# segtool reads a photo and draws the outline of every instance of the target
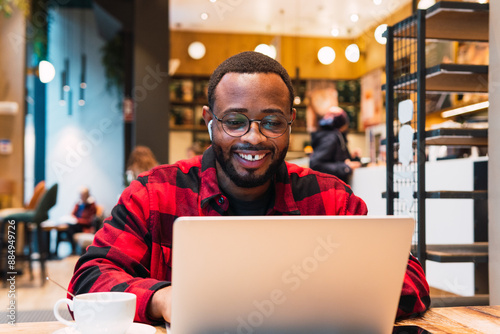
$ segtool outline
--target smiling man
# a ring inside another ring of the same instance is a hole
[[[277,61],[256,52],[243,52],[224,61],[211,75],[208,92],[209,104],[202,110],[213,143],[203,155],[169,165],[160,166],[140,175],[123,193],[118,203],[84,256],[78,261],[69,289],[76,294],[100,291],[125,291],[137,294],[136,321],[149,323],[170,321],[171,307],[171,285],[172,226],[175,219],[181,216],[262,215],[363,215],[368,212],[365,203],[353,194],[347,185],[332,175],[322,174],[284,161],[288,148],[292,123],[296,113],[293,107],[293,88],[287,72]],[[410,254],[397,316],[402,317],[424,312],[429,307],[429,288],[420,264]]]

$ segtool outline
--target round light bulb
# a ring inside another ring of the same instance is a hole
[[[203,58],[206,52],[206,49],[203,43],[197,41],[191,43],[188,48],[188,53],[190,57],[197,60]]]
[[[276,53],[277,55],[276,48],[275,49],[274,45],[262,44],[258,44],[254,50],[255,51],[261,53],[270,57],[274,59],[276,58]]]
[[[319,50],[317,55],[318,59],[322,64],[327,65],[331,64],[335,59],[335,51],[330,47],[326,46],[324,47],[323,47]]]
[[[43,60],[39,62],[39,77],[41,82],[44,83],[48,83],[52,81],[54,79],[55,75],[55,68],[50,62]]]
[[[387,41],[386,37],[383,37],[383,33],[387,30],[387,24],[380,24],[375,30],[374,34],[376,41],[380,44],[385,45]]]
[[[359,60],[360,56],[360,52],[359,48],[356,44],[352,44],[348,46],[345,51],[345,55],[348,61],[355,63]]]
[[[351,21],[353,22],[357,22],[359,19],[359,15],[357,14],[352,14],[350,17]]]
[[[332,28],[331,33],[332,36],[334,37],[338,37],[340,33],[339,29],[337,28]]]
[[[418,9],[426,9],[430,7],[436,3],[436,1],[434,0],[420,0],[418,4]]]

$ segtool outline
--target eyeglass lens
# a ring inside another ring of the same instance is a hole
[[[229,113],[222,118],[222,122],[223,128],[229,135],[234,136],[241,136],[245,134],[249,129],[250,125],[250,121],[246,115],[239,113]],[[268,115],[261,119],[259,122],[260,131],[267,137],[271,138],[280,136],[286,131],[288,124],[287,120],[283,116],[279,115]]]

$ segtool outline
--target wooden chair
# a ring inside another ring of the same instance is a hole
[[[41,266],[42,286],[45,282],[46,273],[45,268],[45,264],[48,254],[48,248],[45,241],[40,224],[44,221],[48,219],[48,212],[57,203],[57,195],[58,185],[54,184],[41,198],[35,210],[32,210],[20,213],[10,215],[4,218],[1,228],[1,234],[5,233],[9,221],[15,221],[17,231],[23,224],[26,236],[25,241],[28,248],[27,260],[29,261],[30,277],[31,281],[33,278],[32,260],[34,262],[31,232],[36,233],[38,243],[39,259]],[[3,269],[7,272],[7,265]],[[3,235],[0,242],[4,241]],[[0,249],[4,249],[6,247],[0,247]]]
[[[46,190],[45,185],[45,181],[41,181],[35,186],[34,190],[33,195],[29,202],[25,207],[28,210],[34,210],[37,206]]]
[[[15,213],[15,214],[25,212],[30,210],[34,210],[38,204],[42,196],[46,191],[45,185],[45,181],[41,181],[35,186],[34,190],[33,195],[27,205],[20,207],[9,207],[0,209],[0,221],[2,221],[4,217],[8,216]]]

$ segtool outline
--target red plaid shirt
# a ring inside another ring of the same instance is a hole
[[[154,321],[146,313],[147,305],[155,291],[170,284],[171,274],[172,226],[175,219],[181,216],[217,216],[226,214],[229,206],[227,198],[222,194],[218,186],[213,149],[209,148],[203,156],[181,161],[171,165],[163,165],[143,174],[126,189],[104,225],[96,234],[93,243],[77,263],[74,275],[70,283],[69,290],[76,294],[100,291],[127,291],[137,295],[137,308],[135,321],[150,323]],[[353,194],[350,188],[334,176],[323,174],[285,162],[280,168],[274,180],[275,192],[275,205],[266,213],[270,215],[364,215],[368,212],[365,203]],[[424,312],[429,305],[429,288],[420,264],[414,257],[410,255],[397,317]]]

